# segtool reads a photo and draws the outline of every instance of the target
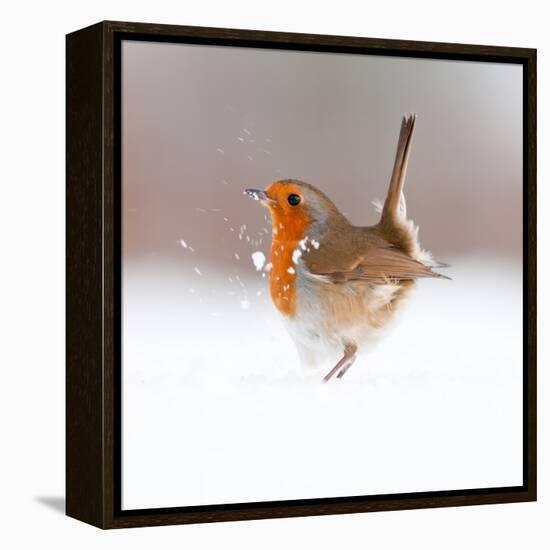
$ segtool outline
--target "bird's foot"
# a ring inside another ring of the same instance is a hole
[[[331,379],[336,372],[344,366],[344,362],[343,364],[341,360],[323,377],[322,382],[326,383],[327,382]]]
[[[353,364],[355,360],[356,356],[353,356],[348,363],[345,364],[340,370],[337,375],[337,378],[341,379]]]
[[[338,372],[337,378],[341,378],[354,362],[356,357],[355,354],[357,350],[357,346],[353,345],[347,345],[345,348],[344,355],[338,362],[325,376],[322,380],[322,382],[326,383]]]

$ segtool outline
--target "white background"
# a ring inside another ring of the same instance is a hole
[[[543,402],[539,407],[539,499],[538,503],[220,524],[102,532],[61,515],[64,484],[64,34],[102,19],[113,19],[379,37],[537,47],[539,51],[539,99],[547,95],[549,41],[546,20],[538,2],[524,2],[510,6],[502,2],[462,2],[453,6],[432,2],[353,3],[343,1],[324,6],[319,3],[278,2],[273,4],[238,2],[175,3],[158,1],[152,2],[96,2],[92,4],[24,3],[3,11],[2,55],[2,195],[1,234],[2,255],[2,378],[0,402],[2,423],[1,485],[2,545],[8,548],[21,548],[39,544],[47,547],[114,548],[124,544],[134,547],[247,548],[313,547],[438,548],[519,547],[546,548],[549,542],[547,489],[549,480],[544,467],[546,408]],[[547,107],[539,105],[539,182],[545,181]],[[542,283],[548,223],[539,216],[539,277]],[[543,369],[549,345],[540,337],[539,395],[548,394],[548,381]],[[546,290],[541,283],[539,334],[544,334],[545,308],[549,305]],[[539,211],[546,201],[547,192],[542,184],[539,191]]]

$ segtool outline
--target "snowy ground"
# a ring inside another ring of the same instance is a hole
[[[155,270],[127,261],[124,272],[123,455],[123,505],[124,509],[503,486],[522,484],[522,354],[521,273],[518,265],[496,260],[454,258],[450,272],[453,281],[423,280],[400,320],[378,347],[359,359],[343,379],[322,385],[323,370],[301,370],[294,347],[265,295],[265,280],[251,270],[249,279],[227,281],[227,274],[203,267],[200,275],[177,264],[157,266]]]

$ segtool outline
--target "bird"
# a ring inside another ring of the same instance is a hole
[[[417,114],[403,115],[389,187],[384,203],[378,207],[380,218],[374,226],[354,226],[326,194],[310,183],[296,179],[277,180],[264,189],[245,189],[244,193],[268,209],[271,216],[272,233],[269,263],[269,289],[271,298],[296,346],[302,364],[314,365],[324,358],[333,355],[339,359],[321,381],[327,382],[335,377],[342,378],[353,364],[357,356],[382,334],[413,290],[417,279],[425,278],[450,279],[434,269],[449,266],[435,260],[431,254],[421,248],[418,237],[418,227],[407,216],[405,198],[403,190]]]

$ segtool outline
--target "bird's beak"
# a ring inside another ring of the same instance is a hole
[[[254,199],[254,200],[266,203],[272,203],[277,201],[268,196],[266,192],[262,190],[252,189],[245,189],[244,194]]]

